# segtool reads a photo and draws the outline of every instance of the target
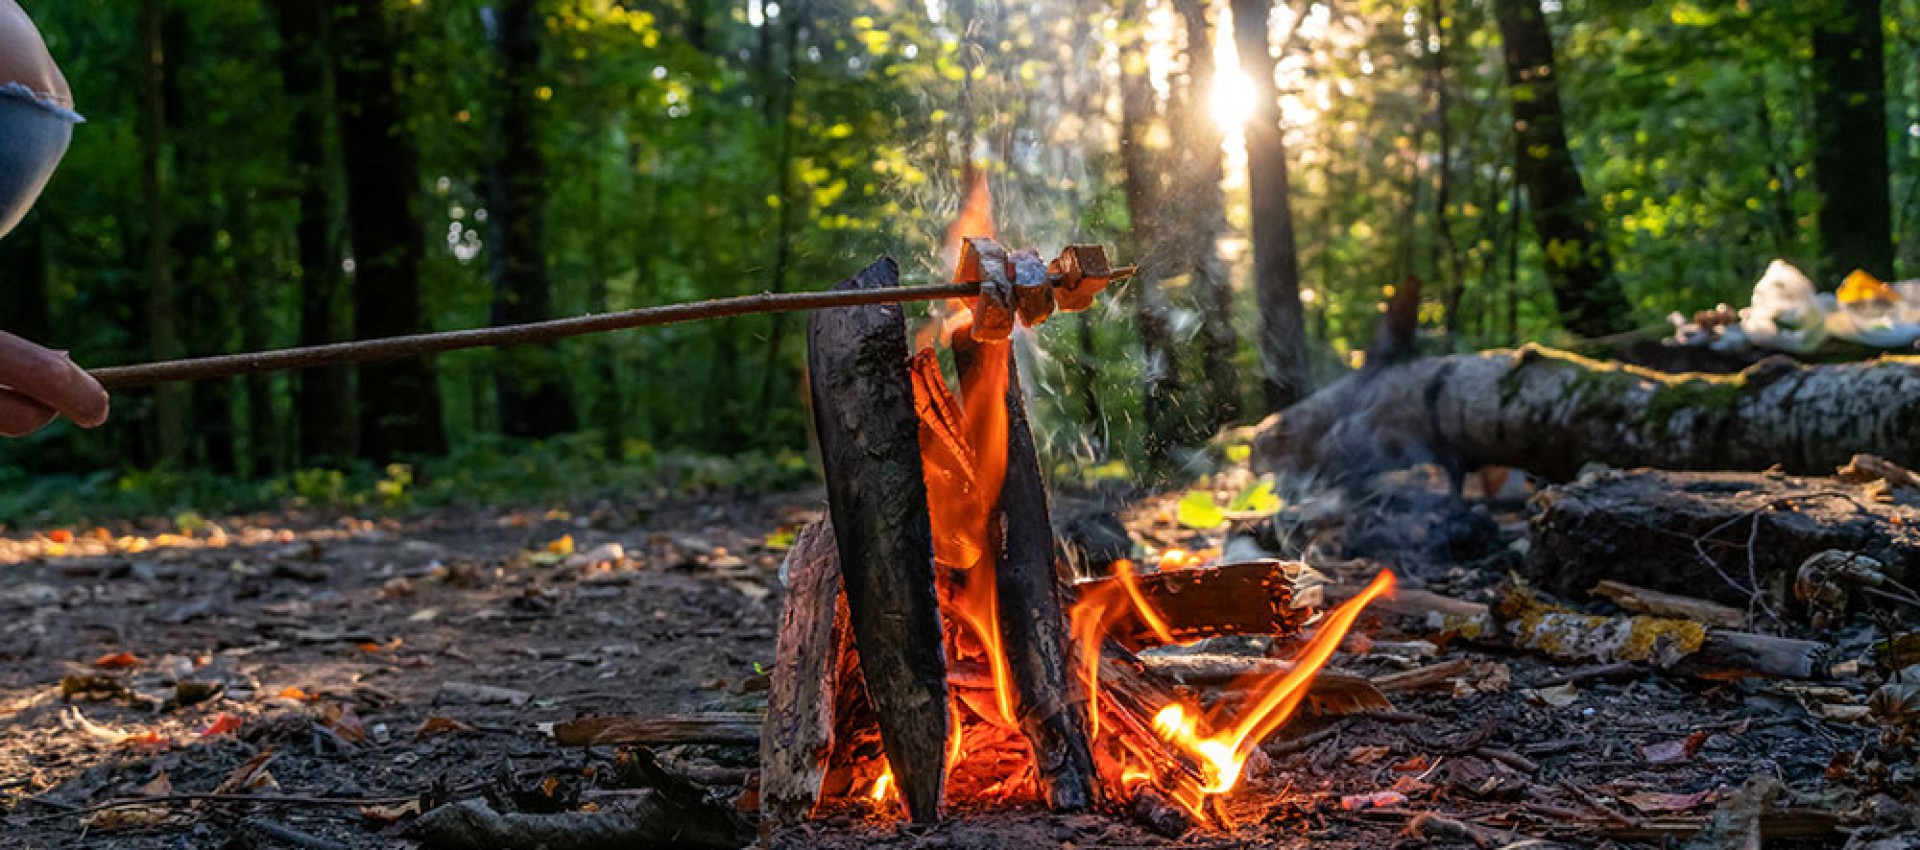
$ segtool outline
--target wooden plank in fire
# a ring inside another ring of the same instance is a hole
[[[1255,561],[1204,568],[1169,571],[1138,576],[1137,583],[1142,595],[1157,611],[1177,643],[1214,637],[1244,635],[1292,636],[1299,633],[1315,611],[1310,607],[1296,607],[1296,581],[1306,568],[1301,563],[1277,561]],[[1131,610],[1111,628],[1110,634],[1132,650],[1162,644],[1151,627]],[[1082,582],[1074,587],[1082,597],[1119,581],[1111,577]]]

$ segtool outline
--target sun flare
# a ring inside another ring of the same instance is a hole
[[[1220,24],[1213,43],[1213,57],[1215,73],[1209,98],[1209,115],[1223,129],[1234,131],[1244,126],[1255,114],[1258,95],[1252,79],[1241,71],[1234,36],[1235,23],[1230,9],[1223,8],[1220,13]]]

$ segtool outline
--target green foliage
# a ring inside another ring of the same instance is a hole
[[[1002,240],[1049,250],[1071,241],[1120,243],[1131,227],[1120,177],[1115,86],[1121,40],[1148,37],[1156,97],[1206,97],[1185,89],[1185,34],[1168,2],[1130,21],[1104,0],[1002,4],[968,21],[940,3],[761,2],[545,0],[540,132],[549,167],[548,260],[556,312],[571,314],[784,289],[821,289],[883,252],[900,258],[909,284],[944,279],[940,247],[969,159],[989,162]],[[61,427],[0,447],[0,516],[8,520],[283,503],[378,509],[614,491],[753,488],[807,479],[803,317],[760,316],[568,341],[556,351],[586,430],[532,449],[497,438],[492,351],[457,352],[436,361],[454,455],[414,462],[407,474],[293,457],[297,428],[353,428],[353,423],[296,422],[297,375],[229,385],[224,407],[197,414],[233,423],[244,477],[221,470],[206,445],[188,468],[153,471],[152,398],[133,392],[116,399],[114,424],[91,433]],[[1309,328],[1319,376],[1333,377],[1370,341],[1384,298],[1411,273],[1428,282],[1421,317],[1429,348],[1506,345],[1559,333],[1523,195],[1514,190],[1510,94],[1488,0],[1361,1],[1276,13],[1281,91]],[[1776,255],[1806,266],[1818,255],[1808,34],[1822,5],[1699,0],[1568,0],[1549,9],[1571,144],[1640,321],[1742,300],[1756,275]],[[297,179],[287,166],[295,107],[282,95],[276,22],[260,0],[174,0],[168,21],[175,270],[200,349],[296,345],[300,330]],[[65,0],[33,7],[88,119],[34,218],[45,234],[53,341],[90,365],[146,360],[148,333],[137,103],[144,72],[132,3]],[[389,2],[400,37],[409,128],[420,138],[428,249],[424,278],[429,325],[455,329],[491,321],[488,183],[499,99],[485,0]],[[1021,355],[1037,435],[1056,478],[1092,486],[1142,476],[1143,366],[1127,287],[1118,288],[1086,317],[1056,317]],[[1920,0],[1886,0],[1889,111],[1900,270],[1920,269]],[[1229,157],[1227,209],[1242,376],[1259,373],[1243,174]],[[1185,375],[1198,375],[1204,296],[1184,274],[1162,282]],[[330,136],[327,181],[340,205],[338,151]],[[339,242],[349,223],[337,208],[327,217]]]

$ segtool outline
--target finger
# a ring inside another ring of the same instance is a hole
[[[95,379],[63,353],[47,349],[10,334],[0,332],[0,383],[12,388],[17,393],[31,398],[85,427],[95,427],[106,419],[109,409],[108,395]]]
[[[19,437],[32,433],[50,422],[55,415],[53,410],[25,396],[0,387],[0,436]]]

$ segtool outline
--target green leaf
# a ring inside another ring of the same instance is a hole
[[[1191,490],[1178,503],[1177,519],[1181,524],[1190,528],[1204,530],[1217,528],[1225,524],[1227,520],[1225,513],[1217,504],[1211,492],[1207,490]]]
[[[1284,501],[1275,494],[1272,481],[1265,479],[1256,482],[1237,494],[1230,504],[1227,510],[1234,513],[1245,513],[1268,514],[1276,513],[1284,507]]]

